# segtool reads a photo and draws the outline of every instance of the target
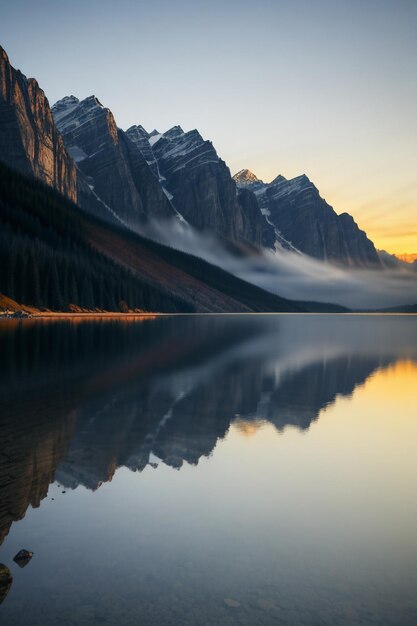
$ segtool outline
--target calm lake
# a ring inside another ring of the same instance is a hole
[[[7,594],[0,597],[1,626],[156,625],[378,625],[409,626],[417,624],[417,316],[359,315],[256,315],[248,316],[180,316],[141,321],[0,321],[0,561],[10,569],[14,580]],[[12,561],[22,547],[35,553],[25,568]]]

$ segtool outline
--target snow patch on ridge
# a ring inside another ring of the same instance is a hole
[[[164,135],[160,134],[154,134],[156,135],[152,135],[149,139],[149,143],[151,147]]]

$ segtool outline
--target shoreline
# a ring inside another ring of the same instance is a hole
[[[24,320],[47,319],[119,319],[138,319],[136,318],[145,319],[154,318],[168,314],[160,313],[136,313],[98,312],[30,312],[26,315],[17,315],[0,313],[0,321],[5,320]]]
[[[385,312],[354,311],[350,312],[256,312],[206,312],[188,313],[184,312],[168,313],[159,312],[153,313],[138,313],[130,312],[126,313],[110,312],[43,312],[29,313],[29,315],[15,316],[11,314],[6,314],[0,313],[0,322],[5,321],[64,320],[118,320],[141,321],[166,317],[189,316],[251,316],[255,315],[270,316],[284,315],[319,316],[394,316],[417,316],[417,313],[409,312]]]

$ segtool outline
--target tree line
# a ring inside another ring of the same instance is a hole
[[[139,309],[144,311],[187,312],[194,310],[191,305],[164,287],[154,284],[97,250],[88,242],[85,231],[84,220],[79,208],[54,191],[34,179],[28,178],[0,163],[0,292],[22,305],[57,311],[69,311],[72,305],[87,310],[123,311]]]

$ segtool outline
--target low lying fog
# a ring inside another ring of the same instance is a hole
[[[141,234],[159,242],[202,258],[213,264],[217,265],[237,276],[274,293],[289,299],[335,303],[354,309],[373,309],[417,303],[417,272],[400,269],[391,270],[351,269],[341,268],[304,255],[284,250],[275,253],[266,251],[261,255],[251,254],[244,257],[238,256],[227,250],[226,246],[212,234],[200,232],[177,220],[150,223],[141,230]]]

